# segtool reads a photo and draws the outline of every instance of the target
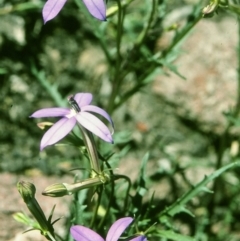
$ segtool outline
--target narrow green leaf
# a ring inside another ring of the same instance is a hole
[[[159,216],[159,221],[161,222],[162,218],[163,220],[166,218],[170,216],[173,216],[178,213],[183,211],[183,208],[187,202],[200,193],[200,192],[208,190],[209,193],[209,191],[205,186],[209,183],[215,179],[223,173],[230,169],[238,166],[239,168],[240,164],[240,161],[236,161],[236,162],[231,163],[217,170],[210,175],[209,176],[205,176],[204,179],[180,198],[169,207],[166,208]]]
[[[184,235],[178,234],[172,231],[165,230],[162,230],[158,231],[158,232],[156,236],[169,239],[179,241],[195,241],[197,240],[192,237]]]

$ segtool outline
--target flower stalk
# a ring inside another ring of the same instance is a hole
[[[46,196],[55,197],[61,197],[66,195],[70,195],[74,193],[87,188],[94,187],[104,184],[108,183],[110,180],[110,176],[104,173],[103,174],[90,178],[83,180],[83,181],[72,184],[63,183],[59,183],[48,186],[43,192],[42,194]]]
[[[49,220],[48,221],[35,197],[36,189],[34,185],[32,183],[24,181],[20,181],[17,185],[17,188],[19,192],[27,206],[29,210],[37,221],[40,227],[41,228],[39,228],[42,234],[49,240],[55,240],[54,235],[54,229],[52,225]]]
[[[82,133],[83,140],[87,149],[87,153],[88,152],[91,169],[91,177],[95,177],[97,174],[101,172],[98,155],[95,142],[93,136],[91,132],[84,128],[80,125],[78,125]]]

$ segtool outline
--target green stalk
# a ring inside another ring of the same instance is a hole
[[[87,149],[87,150],[89,157],[91,168],[92,169],[91,173],[91,177],[93,177],[101,173],[101,169],[99,164],[99,160],[97,151],[96,146],[93,135],[92,133],[80,125],[78,125],[82,133],[83,139],[84,142]]]
[[[157,7],[158,0],[152,0],[152,7],[147,24],[145,28],[143,28],[143,30],[138,37],[136,43],[135,42],[135,47],[138,48],[141,46],[145,39],[150,28],[153,21],[154,17]]]
[[[109,170],[110,174],[111,188],[111,192],[109,198],[109,202],[107,207],[106,212],[104,216],[100,222],[98,226],[98,230],[100,230],[102,227],[108,215],[110,210],[111,204],[114,194],[115,184],[113,179],[112,178],[114,175],[112,169],[111,171],[111,167],[110,165],[107,161],[105,162]]]
[[[114,66],[115,70],[112,80],[111,79],[112,85],[112,91],[110,97],[109,104],[107,109],[110,114],[113,112],[115,103],[116,96],[118,95],[119,89],[121,85],[123,79],[121,78],[120,78],[121,58],[121,47],[122,33],[124,18],[124,13],[125,9],[122,8],[121,1],[119,0],[117,0],[118,12],[117,32],[116,43],[116,48],[117,52],[116,57],[116,65]],[[110,68],[112,67],[111,65]]]
[[[236,161],[238,162],[231,163],[217,170],[208,176],[207,176],[199,183],[190,190],[175,202],[169,207],[167,207],[164,211],[160,213],[159,218],[162,222],[170,216],[172,217],[178,213],[183,212],[183,211],[188,212],[186,208],[184,207],[187,202],[188,202],[200,192],[204,191],[212,193],[209,189],[206,188],[206,185],[217,178],[218,177],[223,173],[232,168],[240,166],[240,161]]]

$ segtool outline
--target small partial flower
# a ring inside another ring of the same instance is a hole
[[[44,23],[56,17],[61,10],[65,4],[67,0],[48,0],[45,4],[42,12]],[[91,15],[97,19],[104,21],[106,20],[106,6],[104,0],[82,0],[88,10]]]
[[[105,241],[99,234],[92,230],[84,226],[78,225],[74,226],[72,226],[70,230],[72,237],[77,241]],[[128,226],[132,223],[133,219],[134,218],[129,217],[125,217],[120,219],[113,223],[108,232],[106,239],[106,241],[117,241]],[[147,241],[146,237],[143,235],[141,235],[136,237],[129,240],[130,241]]]
[[[47,108],[39,110],[33,113],[30,117],[34,118],[51,117],[63,117],[53,125],[44,135],[41,141],[40,150],[43,150],[46,146],[55,144],[62,139],[73,129],[76,124],[79,124],[86,129],[99,137],[106,142],[113,143],[112,133],[106,125],[99,119],[90,112],[96,113],[106,118],[114,129],[113,121],[106,111],[96,106],[90,104],[92,100],[92,94],[88,93],[79,93],[69,98],[72,108],[57,108],[59,107],[51,108]]]

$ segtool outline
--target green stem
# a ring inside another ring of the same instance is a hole
[[[90,226],[90,228],[93,228],[93,226],[96,220],[100,204],[101,203],[102,193],[103,188],[101,188],[99,194],[98,192],[97,204],[95,208],[94,214],[91,221]]]
[[[115,103],[116,96],[118,95],[119,89],[121,85],[123,79],[121,77],[120,79],[121,60],[121,47],[122,33],[124,18],[124,12],[126,10],[122,8],[121,1],[119,0],[117,0],[118,12],[117,32],[116,43],[116,65],[113,67],[115,68],[114,75],[111,82],[112,82],[112,91],[110,97],[109,104],[107,109],[110,114],[113,112]]]
[[[172,40],[172,44],[168,47],[166,51],[164,51],[161,57],[162,58],[166,57],[180,42],[190,31],[202,18],[202,15],[201,8],[197,8],[196,11],[196,13],[197,17],[191,22],[186,24],[186,25],[182,31],[175,36],[173,42]]]
[[[136,43],[135,42],[135,47],[138,48],[141,46],[144,41],[151,26],[152,22],[154,18],[154,14],[155,14],[157,8],[157,4],[158,0],[152,0],[152,7],[147,24],[145,28],[143,28],[143,30],[138,37]]]
[[[56,85],[51,85],[48,80],[47,80],[43,71],[38,72],[35,66],[32,66],[31,70],[33,75],[35,76],[38,81],[45,89],[52,98],[57,105],[62,106],[66,106],[66,104],[67,102],[63,99],[58,90]]]
[[[128,183],[128,187],[127,189],[125,198],[124,203],[123,213],[125,213],[127,208],[128,208],[128,199],[130,190],[132,183],[131,185],[131,180],[128,176],[122,175],[114,175],[114,180],[121,179],[121,178],[126,180]]]
[[[218,143],[219,141],[218,145],[215,150],[217,157],[215,168],[215,169],[219,169],[222,165],[223,156],[225,151],[227,147],[227,140],[229,137],[229,132],[232,126],[233,126],[233,122],[228,122],[228,123],[223,133],[219,138]],[[232,113],[232,117],[235,119],[239,116],[240,106],[240,19],[238,16],[238,50],[237,48],[238,63],[237,74],[238,72],[237,87],[237,97],[236,104]],[[209,208],[210,207],[216,204],[215,203],[217,198],[217,190],[221,189],[222,187],[221,183],[214,181],[213,188],[214,193],[209,204]],[[209,217],[213,216],[214,211],[211,207],[209,213]]]
[[[159,217],[162,219],[169,217],[167,216],[171,216],[171,217],[178,213],[182,211],[184,211],[184,205],[194,197],[200,192],[202,191],[206,191],[209,192],[209,191],[206,187],[207,184],[215,179],[225,172],[229,169],[238,166],[240,166],[240,161],[236,161],[238,162],[231,163],[217,170],[210,175],[206,177],[199,183],[175,202],[174,204],[167,208],[162,212],[160,213]]]
[[[56,239],[52,236],[53,235],[49,232],[47,232],[47,237],[51,239],[49,240],[56,241]]]
[[[106,219],[109,214],[110,209],[112,201],[114,195],[114,191],[115,187],[114,181],[112,178],[110,179],[111,181],[111,190],[109,198],[109,202],[107,207],[106,212],[104,216],[98,226],[98,230],[100,230],[102,227]],[[110,174],[111,177],[115,176],[114,175],[112,169],[111,171],[111,167],[110,165],[107,161],[105,162],[109,170]]]
[[[99,164],[99,160],[97,151],[96,146],[93,135],[92,133],[80,125],[78,125],[82,133],[83,139],[84,142],[87,149],[87,150],[89,157],[91,167],[92,171],[91,173],[91,177],[93,177],[101,173],[101,169]]]
[[[240,109],[240,17],[238,17],[238,45],[237,51],[238,59],[238,66],[237,71],[238,75],[238,79],[237,96],[237,100],[234,112],[234,117],[238,117]]]
[[[98,22],[91,16],[90,15],[86,9],[85,5],[81,2],[83,1],[76,0],[75,1],[77,5],[82,12],[83,9],[85,13],[85,17],[86,17],[88,22],[93,26],[93,30],[92,32],[98,40],[103,51],[107,61],[110,66],[112,65],[113,61],[111,56],[108,50],[107,43],[106,45],[105,37],[99,27],[99,20]]]

